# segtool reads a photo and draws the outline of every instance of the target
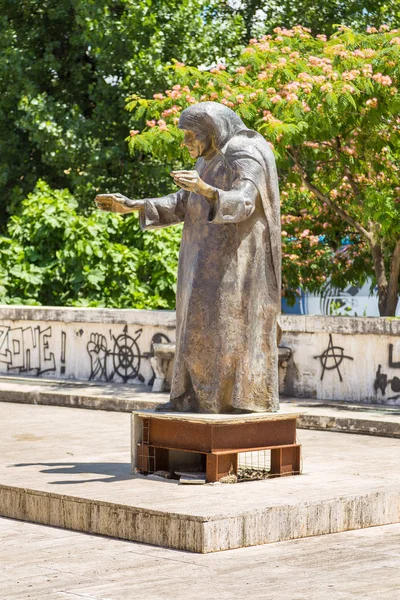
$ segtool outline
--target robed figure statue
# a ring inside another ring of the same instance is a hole
[[[98,195],[95,202],[103,210],[125,213],[138,211],[142,229],[164,227],[184,221],[179,261],[176,309],[176,350],[169,406],[174,410],[210,413],[234,413],[278,410],[278,362],[277,339],[281,297],[281,247],[279,191],[275,161],[271,148],[261,135],[248,129],[236,113],[220,103],[204,102],[187,107],[181,114],[178,125],[184,132],[184,142],[192,158],[197,159],[194,170],[172,172],[173,179],[181,190],[160,198],[139,200],[131,200],[119,194]]]

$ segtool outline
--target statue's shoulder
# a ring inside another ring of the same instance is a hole
[[[240,159],[247,158],[260,161],[260,155],[261,153],[264,162],[274,161],[274,156],[270,147],[264,138],[256,132],[251,130],[244,130],[230,139],[223,150],[224,155],[229,162]]]

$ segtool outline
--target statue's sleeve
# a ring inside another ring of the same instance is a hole
[[[251,180],[239,177],[233,183],[231,190],[228,191],[217,189],[217,198],[210,208],[209,221],[218,224],[237,223],[246,219],[252,214],[255,208],[256,201],[258,194],[258,189]]]
[[[139,222],[142,229],[151,229],[169,226],[183,221],[185,217],[186,207],[189,192],[182,189],[179,191],[160,198],[146,199],[144,203],[144,207],[139,211]]]

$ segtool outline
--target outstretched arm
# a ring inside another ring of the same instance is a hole
[[[97,195],[95,199],[95,203],[100,210],[117,213],[125,214],[143,209],[145,200],[132,200],[119,193],[113,193],[109,194],[105,194]]]
[[[147,229],[163,227],[183,221],[185,216],[186,207],[186,203],[189,193],[182,189],[179,191],[160,198],[136,200],[132,200],[118,193],[97,195],[95,201],[97,206],[100,210],[123,214],[127,214],[135,211],[139,211],[139,221],[142,229]]]

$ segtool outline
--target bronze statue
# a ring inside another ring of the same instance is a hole
[[[172,177],[181,190],[161,198],[138,200],[131,200],[119,194],[106,194],[95,197],[99,209],[123,213],[138,211],[142,229],[163,227],[184,221],[179,261],[176,313],[177,317],[176,348],[170,406],[173,410],[212,413],[278,411],[278,387],[277,319],[280,312],[281,292],[281,243],[279,190],[274,156],[268,144],[261,135],[247,128],[237,114],[220,103],[204,102],[187,107],[181,114],[178,125],[184,132],[184,142],[192,158],[198,159],[194,170],[171,172]]]

